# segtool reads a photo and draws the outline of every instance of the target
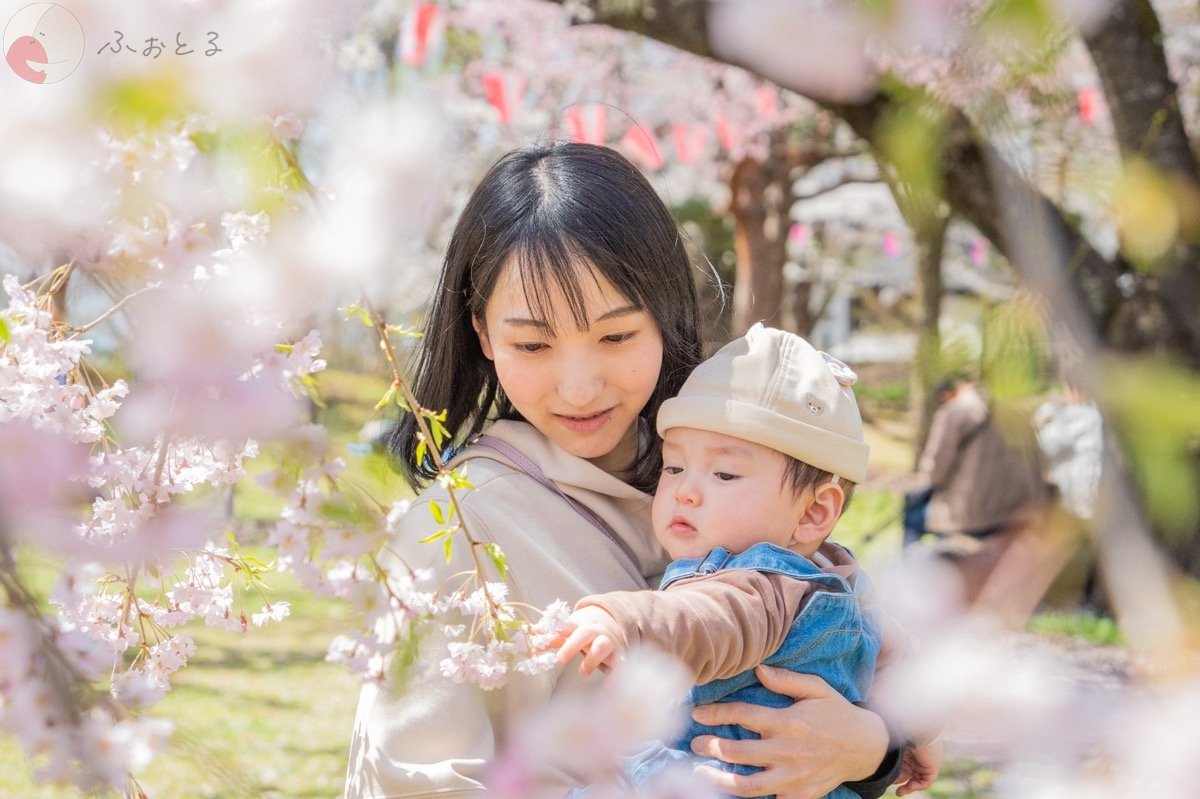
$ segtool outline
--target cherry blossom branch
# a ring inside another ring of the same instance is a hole
[[[381,314],[364,294],[364,302],[371,321],[377,333],[393,376],[392,389],[400,391],[409,411],[414,417],[421,438],[426,444],[426,449],[432,458],[440,476],[449,473],[435,438],[424,415],[424,410],[416,398],[402,372],[389,332],[388,327]],[[499,605],[490,592],[487,581],[483,579],[483,564],[478,555],[478,548],[486,545],[474,538],[466,526],[457,494],[457,487],[451,480],[443,483],[447,491],[456,523],[455,530],[462,533],[466,539],[476,572],[481,580],[490,615],[498,616]]]
[[[31,626],[38,640],[33,650],[47,660],[47,667],[41,670],[41,678],[49,684],[52,696],[71,725],[78,725],[86,709],[99,705],[112,714],[114,718],[126,718],[130,715],[126,709],[92,687],[91,680],[81,672],[59,645],[55,631],[47,622],[38,605],[37,599],[24,583],[10,548],[9,537],[0,529],[0,585],[3,589],[7,606],[20,612]]]
[[[76,267],[77,262],[73,260],[60,265],[44,275],[36,277],[22,286],[27,290],[33,290],[34,286],[48,283],[49,287],[45,291],[40,290],[36,293],[42,294],[48,297],[60,290],[66,284]]]
[[[68,328],[72,337],[89,331],[107,320],[122,310],[127,303],[137,297],[154,290],[161,288],[161,283],[152,283],[125,296],[91,322],[78,327],[72,326]]]

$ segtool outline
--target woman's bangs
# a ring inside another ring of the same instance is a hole
[[[549,237],[544,240],[536,240],[518,248],[509,261],[516,265],[529,309],[537,319],[550,322],[552,334],[555,309],[565,304],[578,330],[585,330],[589,325],[586,304],[587,289],[586,281],[590,280],[597,288],[605,271],[575,243],[561,237]],[[641,305],[640,299],[629,297],[629,301]],[[620,290],[620,286],[614,281],[610,281]]]

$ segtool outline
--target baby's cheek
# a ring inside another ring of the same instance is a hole
[[[666,492],[662,490],[662,480],[656,490],[652,503],[651,513],[652,523],[656,530],[660,527],[660,523],[662,516],[665,511],[665,500]]]

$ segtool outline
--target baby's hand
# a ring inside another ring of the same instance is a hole
[[[896,794],[900,796],[928,788],[935,780],[939,772],[943,757],[943,745],[940,737],[928,744],[907,748],[903,755],[901,771],[897,781]]]
[[[582,675],[589,675],[600,665],[611,667],[621,653],[624,635],[620,626],[609,613],[597,606],[590,605],[574,610],[567,621],[562,634],[566,635],[565,641],[560,645],[557,656],[557,663],[566,663],[578,653],[585,653],[579,670]]]

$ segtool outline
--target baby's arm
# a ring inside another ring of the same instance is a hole
[[[928,788],[936,780],[943,758],[943,745],[941,737],[936,737],[930,742],[923,745],[911,745],[905,749],[902,758],[900,775],[897,779],[896,794],[900,796]]]
[[[582,675],[589,675],[599,666],[612,667],[621,654],[628,649],[628,640],[623,626],[608,612],[595,604],[576,608],[569,617],[564,628],[565,641],[560,645],[556,661],[562,665],[579,653],[585,654],[579,670]]]
[[[589,671],[601,663],[609,663],[629,646],[649,643],[682,659],[698,684],[733,675],[754,667],[780,646],[810,584],[782,576],[741,569],[728,569],[706,576],[681,580],[662,591],[628,591],[594,595],[581,599],[567,625],[584,619],[589,629],[580,633],[581,644],[564,644],[559,651],[560,663],[586,648],[591,656],[581,668]],[[586,618],[575,615],[590,610]]]

